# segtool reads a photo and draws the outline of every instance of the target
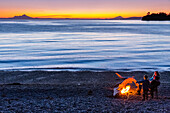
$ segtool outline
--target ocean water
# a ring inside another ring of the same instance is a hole
[[[0,70],[68,70],[95,70],[100,71],[98,70],[141,71],[152,71],[156,70],[161,71],[170,71],[170,21],[154,21],[126,20],[0,20]]]

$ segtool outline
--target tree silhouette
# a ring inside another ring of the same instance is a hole
[[[163,12],[155,13],[150,14],[150,12],[148,12],[147,15],[142,18],[142,20],[148,21],[152,20],[156,21],[157,19],[157,21],[166,20],[170,20],[170,13],[169,15]]]

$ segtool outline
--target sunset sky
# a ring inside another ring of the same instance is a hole
[[[18,15],[26,14],[32,17],[38,17],[59,18],[110,18],[118,16],[128,17],[135,16],[141,16],[146,15],[147,11],[154,12],[163,12],[170,13],[170,0],[0,0],[0,17],[12,17]]]

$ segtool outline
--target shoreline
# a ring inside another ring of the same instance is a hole
[[[46,71],[42,70],[26,71],[20,70],[22,71],[14,70],[0,70],[0,83],[13,83],[15,82],[11,82],[17,80],[19,82],[24,83],[24,79],[30,79],[34,80],[35,83],[37,79],[38,80],[42,80],[45,79],[46,82],[47,78],[51,78],[61,80],[65,78],[66,80],[69,76],[71,78],[72,76],[72,80],[77,80],[76,76],[77,77],[84,78],[91,78],[100,79],[97,77],[101,77],[108,78],[108,77],[113,79],[118,78],[116,74],[114,73],[119,73],[123,76],[126,77],[130,77],[134,76],[137,80],[140,76],[142,80],[144,74],[147,74],[151,78],[154,72],[155,71],[101,71],[103,70],[97,71],[63,71]],[[161,71],[160,74],[163,75],[164,75],[163,78],[161,77],[162,79],[166,79],[164,76],[166,76],[170,73],[170,71]],[[15,77],[15,80],[14,79]]]
[[[149,78],[151,78],[154,72],[150,71],[146,72],[147,71],[133,71],[129,72],[113,71],[0,71],[0,85],[11,84],[15,85],[20,84],[18,85],[29,84],[41,84],[62,85],[66,85],[89,84],[108,84],[113,86],[118,83],[122,82],[124,80],[120,80],[120,78],[114,73],[118,73],[121,75],[126,78],[130,77],[134,77],[137,81],[143,79],[143,75],[147,74]],[[159,72],[161,76],[161,79],[160,79],[162,83],[170,83],[170,71],[162,71],[164,72]]]
[[[131,68],[111,69],[100,68],[84,67],[35,67],[37,68],[33,67],[29,67],[25,68],[17,67],[19,68],[4,68],[0,69],[0,71],[24,71],[28,72],[33,71],[42,71],[57,72],[65,71],[76,72],[86,71],[97,72],[152,72],[156,71],[163,72],[169,72],[170,70],[170,68],[163,68],[165,69],[161,68],[136,68],[138,69]]]

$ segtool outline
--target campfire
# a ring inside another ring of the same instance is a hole
[[[119,95],[120,96],[135,95],[136,94],[139,87],[139,84],[135,83],[138,82],[132,77],[128,78],[126,78],[123,82],[118,85],[118,87],[115,87],[114,90],[113,96]]]

